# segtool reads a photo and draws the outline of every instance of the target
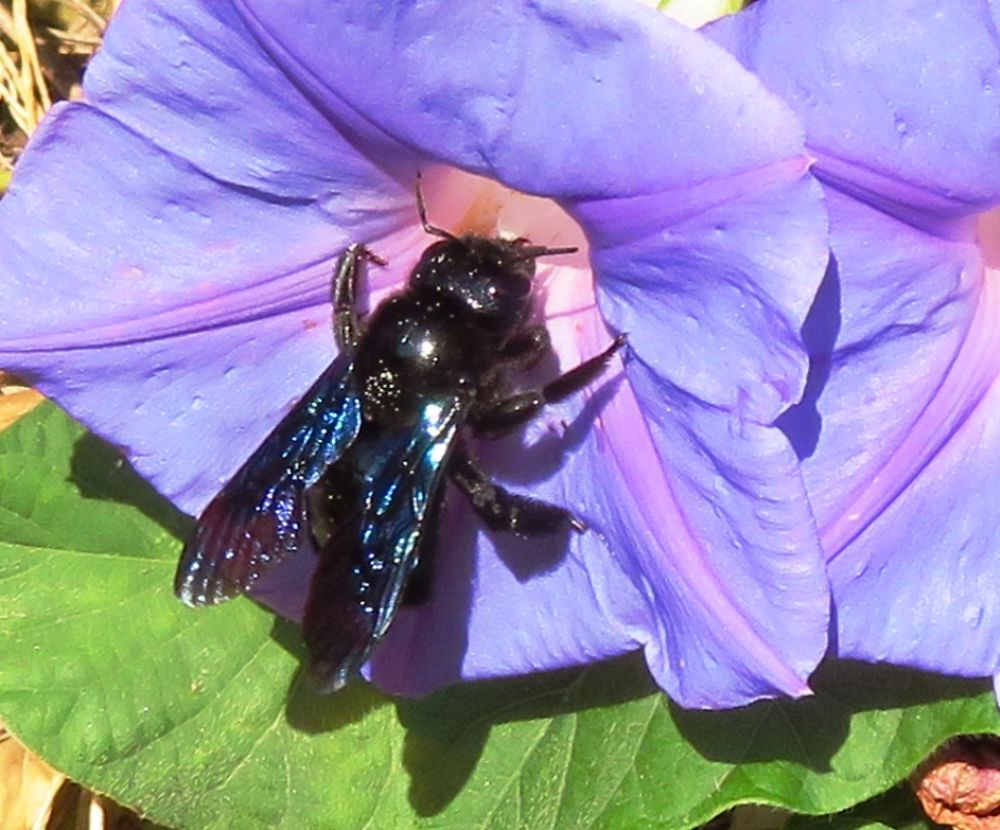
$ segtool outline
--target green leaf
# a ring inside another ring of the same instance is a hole
[[[687,14],[695,13],[704,20],[713,19],[737,12],[754,0],[657,0],[656,5],[657,10],[672,14],[675,8],[683,7]]]
[[[687,828],[739,803],[757,802],[815,815],[843,810],[891,787],[942,740],[956,733],[998,731],[1000,723],[988,684],[843,663],[827,666],[815,678],[816,695],[809,700],[768,702],[724,713],[680,711],[655,691],[638,656],[568,672],[451,688],[421,701],[390,700],[361,683],[331,697],[317,697],[299,678],[301,646],[297,630],[243,599],[198,612],[184,607],[170,594],[174,565],[191,522],[154,494],[111,450],[46,404],[0,436],[0,715],[27,744],[68,774],[165,824],[185,828],[622,828]]]
[[[931,830],[940,826],[928,820],[911,788],[905,783],[851,809],[831,816],[817,817],[795,816],[787,824],[783,830]]]

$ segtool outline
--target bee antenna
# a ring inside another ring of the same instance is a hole
[[[543,256],[556,255],[563,255],[575,253],[579,250],[577,247],[556,247],[534,246],[519,248],[516,259],[536,259]]]
[[[421,185],[422,179],[422,174],[418,170],[416,178],[416,197],[419,216],[423,230],[428,234],[437,236],[454,241],[456,241],[457,237],[445,230],[429,224],[427,216],[426,204],[424,199]]]

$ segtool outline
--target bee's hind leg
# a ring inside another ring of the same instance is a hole
[[[481,470],[469,454],[464,445],[459,445],[455,450],[449,468],[449,473],[453,481],[469,498],[476,512],[490,529],[508,532],[523,536],[557,533],[572,529],[578,532],[586,531],[586,524],[564,508],[524,496],[512,493],[489,479],[485,472]]]

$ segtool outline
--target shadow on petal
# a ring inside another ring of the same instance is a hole
[[[559,475],[567,456],[578,449],[585,443],[601,413],[614,397],[624,380],[624,374],[613,375],[614,370],[609,370],[607,378],[602,377],[596,383],[597,389],[582,402],[575,394],[563,405],[549,405],[531,426],[501,440],[486,440],[478,443],[479,455],[491,474],[510,484],[530,484],[540,482]],[[541,376],[533,372],[532,381],[541,378],[540,382],[525,383],[520,388],[529,389],[538,387],[558,376],[558,368]],[[558,416],[565,412],[575,413],[571,421],[561,420]],[[533,425],[541,434],[534,438],[527,434]]]
[[[541,437],[529,444],[525,442],[523,434],[514,439],[491,448],[485,455],[489,460],[489,469],[500,474],[505,480],[525,485],[542,481],[558,475],[564,466],[567,456],[577,450],[587,439],[602,411],[615,395],[624,379],[623,375],[602,384],[596,393],[588,398],[572,422],[551,423]],[[568,531],[560,534],[525,538],[506,533],[493,533],[497,554],[522,583],[533,577],[553,570],[565,559],[572,534]],[[572,511],[575,505],[565,504]],[[509,446],[516,440],[517,447]]]
[[[802,338],[809,355],[809,366],[806,384],[801,401],[790,407],[775,420],[775,425],[785,433],[800,460],[808,458],[815,452],[822,428],[822,418],[816,405],[830,377],[833,350],[841,327],[841,289],[838,264],[835,257],[831,256],[822,282],[802,328]]]

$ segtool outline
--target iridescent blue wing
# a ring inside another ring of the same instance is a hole
[[[420,561],[421,547],[435,514],[450,455],[467,407],[458,397],[444,397],[425,403],[419,422],[405,431],[385,432],[351,451],[363,475],[360,513],[338,528],[321,550],[319,566],[313,580],[302,629],[310,654],[313,673],[326,692],[340,689],[365,661],[376,642],[385,634],[399,607],[408,579]]]
[[[214,604],[246,591],[264,573],[299,550],[309,537],[304,494],[356,439],[361,425],[361,402],[348,360],[335,361],[265,440],[207,507],[182,555],[175,577],[175,594],[191,606]]]

